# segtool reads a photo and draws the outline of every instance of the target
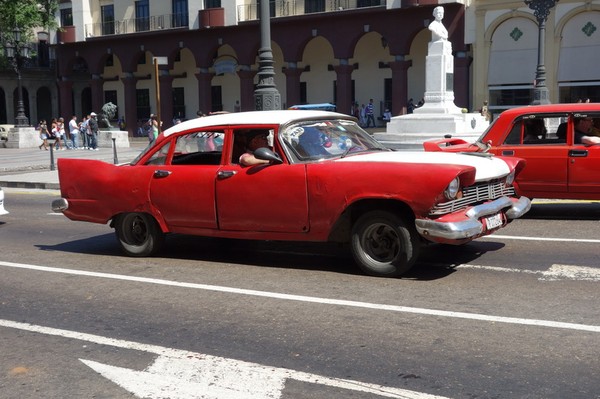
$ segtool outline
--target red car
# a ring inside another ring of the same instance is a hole
[[[329,241],[349,243],[356,263],[368,274],[379,276],[399,276],[414,264],[423,242],[462,244],[491,233],[527,212],[531,202],[525,197],[517,198],[511,184],[524,165],[523,160],[471,155],[395,152],[385,148],[359,127],[354,118],[333,112],[287,110],[232,113],[199,118],[179,124],[164,132],[130,164],[116,165],[93,160],[59,158],[58,167],[62,198],[52,202],[53,210],[62,212],[70,219],[104,224],[110,221],[122,248],[130,256],[148,256],[158,251],[165,233],[246,239],[302,241]],[[258,148],[253,155],[270,163],[246,167],[238,164],[248,136],[259,131],[268,136],[269,147]]]
[[[600,145],[595,145],[594,141],[600,143],[600,129],[595,128],[600,120],[600,103],[575,103],[571,104],[555,104],[514,108],[503,112],[489,127],[475,143],[468,143],[459,139],[443,139],[424,142],[425,151],[464,152],[474,152],[489,153],[505,157],[518,157],[527,161],[527,166],[517,177],[515,185],[519,194],[532,198],[577,199],[600,199]],[[585,132],[579,132],[583,129],[590,129]],[[578,131],[576,127],[583,122]]]

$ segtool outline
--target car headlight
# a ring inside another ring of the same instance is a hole
[[[514,182],[515,178],[515,171],[513,170],[507,175],[506,180],[506,186],[512,186]]]
[[[455,199],[459,191],[460,185],[460,179],[457,177],[451,181],[446,189],[445,188],[444,194],[446,198],[450,200]]]

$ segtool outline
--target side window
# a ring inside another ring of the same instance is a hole
[[[167,142],[166,144],[162,146],[159,150],[155,152],[152,156],[146,163],[146,165],[163,165],[167,162],[166,161],[169,151],[170,146],[170,142]]]
[[[521,139],[522,135],[521,133],[523,128],[523,122],[524,121],[520,120],[514,124],[510,132],[506,138],[504,142],[504,144],[512,145],[519,144],[521,143]]]
[[[178,137],[176,140],[172,163],[174,165],[220,165],[224,133],[221,131],[211,131],[209,132],[199,132],[187,134]]]
[[[258,135],[266,135],[269,147],[273,147],[273,141],[274,131],[271,129],[262,128],[250,129],[246,128],[244,129],[237,129],[234,133],[234,140],[231,161],[232,164],[238,164],[240,158],[242,154],[249,150],[254,150],[249,147],[253,146],[252,142],[252,138]]]

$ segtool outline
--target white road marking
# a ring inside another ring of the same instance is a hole
[[[517,236],[510,236],[506,235],[492,234],[493,235],[483,236],[478,239],[495,239],[493,238],[502,239],[512,240],[533,241],[560,242],[569,242],[592,243],[600,243],[600,239],[579,239],[561,238],[539,237]]]
[[[575,280],[580,281],[600,281],[600,269],[596,268],[581,266],[553,264],[550,269],[543,271],[538,271],[525,269],[509,268],[490,266],[463,264],[461,264],[454,267],[461,269],[479,269],[500,272],[529,274],[536,275],[540,275],[538,280],[545,281]]]
[[[109,338],[97,335],[0,319],[0,326],[20,330],[78,340],[96,344],[147,352],[159,355],[151,365],[142,371],[108,365],[85,359],[78,359],[89,367],[138,397],[154,399],[234,399],[243,397],[249,399],[279,399],[288,379],[354,391],[373,394],[383,397],[407,399],[448,399],[448,398],[419,392],[350,380],[333,378],[288,369],[265,366],[260,364],[165,347]]]
[[[600,332],[600,326],[544,320],[507,317],[454,311],[450,311],[373,303],[339,299],[333,299],[254,290],[204,284],[180,282],[168,280],[95,272],[73,269],[65,269],[0,261],[0,266],[74,275],[111,279],[194,289],[234,294],[285,300],[368,309],[405,313],[464,319],[512,324],[576,330],[594,332]]]

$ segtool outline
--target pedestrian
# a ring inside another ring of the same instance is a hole
[[[154,115],[152,115],[151,118],[151,134],[152,136],[150,141],[152,141],[156,140],[159,134],[159,129],[158,118]]]
[[[359,117],[359,124],[361,127],[365,127],[366,123],[366,108],[365,104],[362,104],[361,107]]]
[[[376,123],[374,117],[374,108],[373,99],[370,99],[369,102],[366,107],[366,128],[370,127],[371,120],[373,124],[373,127],[376,127]]]
[[[407,114],[411,114],[413,113],[416,106],[415,106],[413,98],[410,98],[407,104]]]
[[[48,150],[48,141],[49,135],[46,120],[41,120],[39,126],[39,131],[40,139],[42,140],[42,144],[39,147],[40,151],[41,150],[43,146],[45,150]]]
[[[79,137],[80,135],[79,126],[77,122],[77,116],[73,115],[71,120],[69,123],[69,131],[70,137],[72,141],[72,145],[73,149],[79,149]]]
[[[50,130],[52,138],[56,139],[55,140],[54,148],[58,151],[64,149],[62,145],[62,141],[60,136],[60,132],[58,126],[58,120],[54,117],[51,122],[51,126]]]
[[[91,112],[90,114],[90,118],[88,122],[89,132],[89,150],[93,150],[98,151],[97,142],[98,126],[98,122],[96,118],[97,114],[95,112]]]
[[[83,144],[83,149],[86,150],[89,148],[89,121],[90,115],[88,114],[89,115],[85,115],[82,117],[82,121],[80,124],[79,129]]]
[[[63,117],[59,117],[57,121],[57,127],[60,137],[61,140],[64,145],[64,149],[70,150],[71,148],[70,137],[67,133],[65,127],[64,119]]]

